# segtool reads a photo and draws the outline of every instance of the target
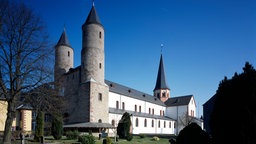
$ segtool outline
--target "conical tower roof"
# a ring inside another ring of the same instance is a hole
[[[92,23],[102,25],[98,16],[97,13],[95,6],[93,5],[89,14],[84,24],[84,25],[87,24],[87,25]]]
[[[65,28],[64,28],[63,32],[56,46],[64,45],[70,47],[71,47],[71,46],[68,39]]]
[[[156,83],[154,90],[154,91],[160,89],[170,89],[166,82],[164,67],[163,62],[162,54],[161,54],[159,66],[157,78]]]

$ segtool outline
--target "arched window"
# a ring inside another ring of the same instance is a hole
[[[115,120],[112,120],[111,123],[114,127],[115,125]]]
[[[152,120],[151,126],[154,127],[154,120]]]
[[[141,112],[141,106],[139,106],[139,112]]]
[[[125,104],[126,103],[122,102],[122,110],[125,110]]]
[[[166,97],[166,93],[164,91],[162,94],[163,97]]]
[[[136,120],[135,124],[136,122],[136,127],[140,126],[139,125],[139,121],[137,117]]]
[[[149,108],[149,114],[151,114],[151,108]]]
[[[152,113],[154,116],[154,109],[152,109]]]
[[[144,122],[144,127],[147,127],[147,119],[145,119]]]
[[[169,122],[169,128],[171,128],[171,122]]]
[[[119,109],[119,101],[116,101],[116,109]]]
[[[159,119],[158,124],[159,129],[160,128],[161,124]]]
[[[135,105],[134,110],[135,108],[135,112],[137,112],[137,105]]]
[[[102,120],[100,119],[99,118],[98,123],[102,123]]]
[[[70,51],[68,51],[68,57],[70,57]]]

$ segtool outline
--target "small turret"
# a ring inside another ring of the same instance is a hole
[[[54,75],[55,81],[58,81],[63,74],[69,71],[70,68],[73,68],[73,58],[74,54],[73,49],[70,44],[66,33],[66,30],[64,29],[62,34],[58,42],[55,47],[55,60]]]

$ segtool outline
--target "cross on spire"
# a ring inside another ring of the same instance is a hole
[[[159,45],[161,46],[161,53],[162,55],[162,50],[164,46],[163,44]]]

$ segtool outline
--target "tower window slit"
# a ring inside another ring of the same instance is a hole
[[[68,51],[68,57],[70,57],[70,51]]]
[[[101,40],[102,36],[102,33],[100,31],[99,33],[99,37]]]
[[[101,63],[99,63],[99,67],[101,70]]]

